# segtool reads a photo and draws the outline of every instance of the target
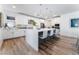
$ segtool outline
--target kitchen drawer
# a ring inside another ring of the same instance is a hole
[[[10,30],[5,30],[3,31],[2,32],[2,37],[3,39],[7,39],[12,38],[13,34],[14,33]]]
[[[13,36],[16,37],[24,36],[24,31],[22,30],[15,30]]]

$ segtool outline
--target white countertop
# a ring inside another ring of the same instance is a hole
[[[43,29],[39,29],[38,32],[43,31],[53,30],[55,28],[41,28]]]

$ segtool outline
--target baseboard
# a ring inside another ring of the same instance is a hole
[[[62,35],[59,36],[69,38],[75,39],[79,39],[77,37],[73,37]]]
[[[15,39],[23,37],[26,37],[24,36],[19,36],[21,37],[16,37],[12,38],[2,39],[4,40]]]

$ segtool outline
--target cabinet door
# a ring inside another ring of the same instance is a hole
[[[4,30],[3,32],[2,30],[2,35],[3,39],[7,39],[12,38],[13,34],[11,30]]]
[[[16,22],[16,25],[20,25],[19,24],[23,25],[27,25],[28,24],[28,20],[26,16],[17,14],[15,22]]]
[[[14,35],[12,36],[17,37],[24,36],[24,31],[22,30],[15,30],[14,33]]]

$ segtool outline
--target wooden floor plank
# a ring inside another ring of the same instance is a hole
[[[60,39],[53,39],[49,40],[42,44],[40,44],[39,49],[39,51],[38,52],[32,49],[26,42],[24,37],[19,37],[21,38],[16,38],[12,39],[4,40],[2,45],[0,49],[0,54],[3,55],[74,55],[78,54],[77,51],[77,49],[75,45],[76,43],[76,39],[65,37],[60,37]]]

